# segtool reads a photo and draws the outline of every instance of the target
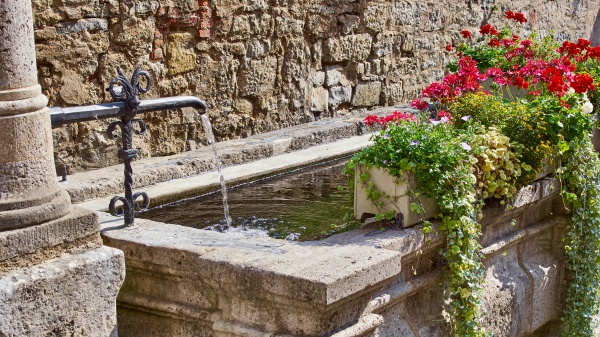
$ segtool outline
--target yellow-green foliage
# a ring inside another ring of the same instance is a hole
[[[479,92],[466,94],[462,96],[449,107],[449,111],[455,120],[468,116],[486,127],[501,127],[505,121],[509,112],[505,104],[503,103],[501,98],[478,91]]]
[[[477,179],[476,192],[484,199],[492,197],[497,198],[505,198],[514,195],[517,191],[515,185],[517,179],[521,174],[521,164],[517,156],[512,150],[512,146],[508,137],[498,132],[495,128],[491,128],[489,131],[475,138],[470,158],[473,173]]]
[[[519,188],[535,180],[537,176],[546,165],[550,164],[548,158],[552,158],[553,150],[556,145],[552,141],[547,132],[548,124],[545,118],[546,116],[544,112],[537,108],[533,108],[518,102],[514,102],[506,105],[509,112],[508,118],[502,130],[502,132],[510,138],[511,142],[516,143],[515,148],[515,152],[519,153],[521,162],[524,164],[523,168],[525,169],[518,181],[517,187]]]

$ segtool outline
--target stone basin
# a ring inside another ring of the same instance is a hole
[[[247,238],[136,218],[135,226],[124,228],[122,219],[100,212],[104,245],[123,250],[126,263],[126,277],[118,297],[118,327],[120,336],[336,336],[449,336],[444,317],[444,263],[438,252],[445,244],[443,236],[435,233],[425,236],[419,224],[412,228],[381,230],[377,227],[367,227],[333,236],[320,241],[292,242],[267,238]],[[497,336],[550,336],[561,313],[564,299],[564,269],[562,239],[567,216],[558,193],[559,187],[553,178],[544,178],[522,189],[513,201],[513,209],[509,211],[495,201],[484,207],[482,244],[486,268],[483,301],[487,313],[484,325]],[[353,151],[368,143],[368,135],[357,135],[347,131],[347,137],[297,150],[290,145],[281,147],[281,138],[267,136],[257,145],[272,150],[273,155],[242,165],[231,165],[225,168],[225,174],[232,183],[287,170],[302,163],[312,163]],[[218,180],[214,173],[206,173],[143,187],[154,199],[168,200],[176,196],[187,196],[214,185]],[[187,153],[188,162],[181,158],[142,160],[137,163],[140,181],[149,181],[154,171],[173,167],[168,162],[184,162],[179,167],[202,161],[192,153]],[[223,153],[243,153],[258,142],[250,139],[241,146],[237,140],[230,148],[221,143]],[[69,180],[70,192],[84,194],[88,186],[83,175]],[[99,210],[106,208],[110,196],[82,202],[81,206]],[[105,177],[118,181],[105,172],[90,173],[89,181]],[[284,131],[291,145],[297,135],[292,128]],[[104,191],[96,190],[92,194],[112,193],[111,182]],[[330,122],[309,127],[330,127],[338,122]],[[343,122],[335,127],[348,127]]]

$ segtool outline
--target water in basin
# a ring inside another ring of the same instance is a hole
[[[292,240],[308,240],[315,239],[351,228],[344,220],[344,215],[349,209],[351,196],[347,190],[341,190],[337,187],[346,185],[346,177],[342,175],[343,166],[348,159],[344,158],[244,185],[228,189],[228,203],[233,227],[229,230],[233,233],[248,232],[254,235],[267,235],[277,238]],[[198,228],[220,228],[226,223],[224,219],[222,197],[220,193],[210,194],[154,208],[139,214],[138,217]]]

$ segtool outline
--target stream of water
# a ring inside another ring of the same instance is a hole
[[[219,176],[222,196],[222,200],[225,219],[226,223],[218,225],[220,231],[224,231],[232,227],[232,220],[229,213],[229,207],[228,203],[227,190],[217,150],[215,143],[215,139],[210,120],[206,114],[202,114],[201,117],[203,124],[208,143],[212,148],[214,155],[215,163]]]

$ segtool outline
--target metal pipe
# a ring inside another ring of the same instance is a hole
[[[67,107],[63,108],[59,107],[50,107],[51,124],[53,128],[59,127],[66,124],[80,122],[102,119],[123,117],[127,112],[127,102],[117,102],[85,106]],[[158,111],[189,107],[201,110],[201,114],[205,113],[207,109],[206,103],[202,100],[193,96],[176,96],[172,97],[142,100],[137,108],[136,114]]]

